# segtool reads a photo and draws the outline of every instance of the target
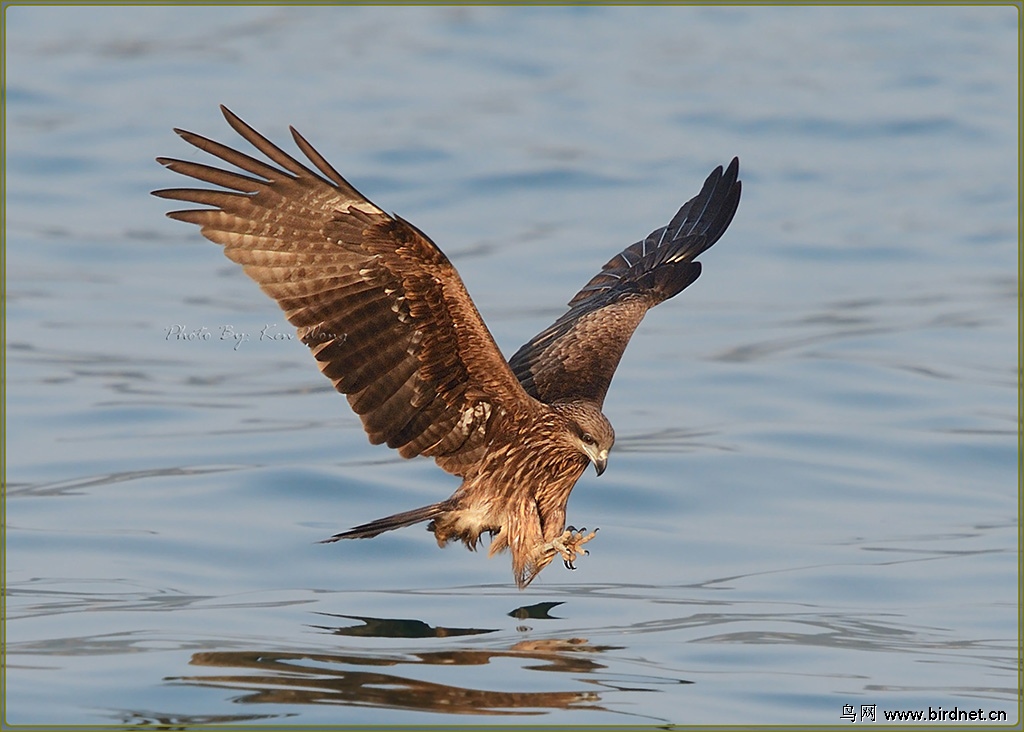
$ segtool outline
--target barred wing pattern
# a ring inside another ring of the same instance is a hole
[[[175,130],[186,142],[244,172],[238,173],[180,159],[157,158],[168,169],[220,188],[216,189],[177,188],[155,191],[153,195],[209,207],[170,212],[169,217],[199,225],[204,236],[214,242],[277,302],[318,361],[321,370],[348,399],[373,443],[385,442],[405,456],[433,455],[443,469],[461,476],[472,470],[488,438],[499,425],[530,417],[537,405],[516,380],[449,260],[423,233],[401,218],[389,216],[359,193],[293,128],[291,132],[299,149],[318,170],[312,170],[270,142],[224,107],[220,108],[231,127],[276,166],[191,132]]]
[[[734,158],[725,170],[720,165],[707,178],[699,194],[682,206],[667,226],[657,229],[610,260],[569,302],[569,310],[551,325],[524,345],[510,360],[512,370],[530,395],[546,403],[582,399],[602,404],[615,371],[631,336],[648,309],[682,291],[700,276],[701,266],[695,258],[718,241],[732,220],[739,204],[741,184],[738,180],[738,159]]]

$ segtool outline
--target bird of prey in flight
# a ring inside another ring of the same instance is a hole
[[[195,224],[275,300],[318,362],[319,368],[357,412],[372,443],[385,443],[405,458],[426,455],[463,482],[448,499],[361,525],[325,540],[364,538],[425,521],[441,546],[458,539],[474,550],[485,532],[491,536],[489,555],[510,549],[516,584],[523,589],[558,555],[569,569],[594,534],[566,526],[566,506],[572,488],[590,463],[602,475],[615,438],[613,428],[601,410],[606,392],[629,339],[648,309],[676,295],[698,278],[702,266],[694,259],[721,238],[736,212],[741,192],[737,158],[711,172],[697,195],[682,206],[669,223],[616,255],[569,301],[567,311],[506,361],[448,257],[414,224],[388,214],[357,191],[292,127],[292,137],[312,168],[283,151],[223,106],[226,122],[270,163],[189,131],[175,130],[185,141],[240,172],[179,159],[157,158],[169,170],[217,187],[159,189],[154,195],[204,207],[169,212],[171,218]]]

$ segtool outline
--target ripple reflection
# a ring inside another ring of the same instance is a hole
[[[171,677],[165,681],[204,687],[239,690],[247,693],[234,701],[251,704],[332,704],[457,714],[500,715],[542,714],[551,710],[586,709],[605,712],[600,692],[570,687],[575,683],[601,684],[599,680],[575,679],[558,682],[546,677],[544,686],[563,685],[562,689],[540,691],[524,690],[498,690],[478,688],[461,679],[460,667],[488,665],[508,659],[526,671],[542,671],[589,675],[606,667],[597,660],[597,655],[620,647],[594,645],[582,638],[520,640],[505,649],[458,648],[445,650],[386,653],[354,650],[328,653],[311,653],[268,650],[214,651],[195,653],[189,663],[196,667],[225,669],[223,673]],[[415,629],[419,632],[430,627],[419,621],[360,618],[365,623],[357,627],[367,636],[378,630],[387,637],[424,637],[395,634]],[[448,682],[418,678],[424,667],[432,667],[430,677],[439,678],[437,667],[453,668]],[[458,629],[454,635],[493,632],[488,630]],[[351,628],[333,628],[332,633],[352,635]]]

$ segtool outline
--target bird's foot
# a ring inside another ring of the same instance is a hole
[[[562,556],[564,565],[568,570],[576,570],[574,562],[581,551],[580,547],[595,538],[598,528],[586,535],[586,528],[577,531],[574,526],[569,526],[560,537],[553,540],[550,545]],[[587,555],[588,551],[582,549],[582,554]]]

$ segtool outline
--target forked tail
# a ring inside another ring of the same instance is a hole
[[[319,543],[330,543],[343,539],[372,538],[384,532],[401,528],[436,518],[451,509],[449,501],[444,501],[386,517],[369,522],[340,533],[322,541]]]

